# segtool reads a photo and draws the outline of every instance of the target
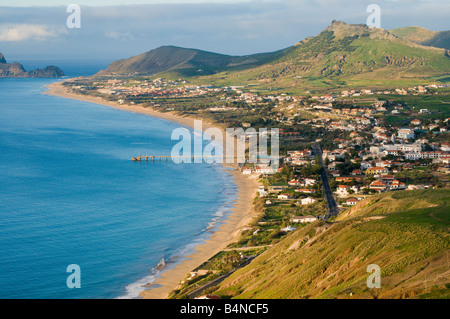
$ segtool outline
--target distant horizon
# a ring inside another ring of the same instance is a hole
[[[126,58],[150,51],[164,45],[170,45],[236,56],[275,51],[291,46],[304,39],[318,34],[335,20],[343,21],[350,24],[365,24],[369,15],[366,8],[373,0],[324,0],[302,1],[282,0],[260,1],[255,0],[243,1],[231,1],[219,0],[212,3],[202,0],[173,0],[168,3],[142,0],[137,2],[153,4],[134,4],[102,6],[102,1],[89,2],[97,6],[81,6],[81,28],[68,29],[66,21],[70,14],[66,12],[65,2],[50,6],[34,5],[32,1],[20,1],[14,6],[7,6],[13,1],[5,1],[0,8],[0,51],[10,60],[37,60],[70,59],[112,61]],[[404,27],[418,26],[434,31],[446,31],[448,27],[446,14],[450,9],[450,3],[443,4],[436,0],[424,2],[418,0],[406,1],[378,0],[381,10],[381,28],[388,30]]]
[[[171,44],[164,44],[155,48],[151,48],[146,51],[138,53],[132,56],[113,58],[103,57],[105,58],[79,57],[57,57],[53,58],[49,57],[33,58],[8,59],[8,56],[4,52],[0,51],[5,57],[8,63],[17,62],[23,64],[27,64],[27,62],[37,62],[41,61],[47,63],[54,61],[59,61],[57,62],[65,61],[70,62],[68,61],[90,62],[94,64],[109,64],[117,60],[121,59],[125,59],[157,49],[166,46],[170,46],[188,49],[195,49],[205,51],[207,51],[199,48],[189,47],[183,47]],[[276,50],[270,51],[256,52],[242,55],[242,56],[254,54],[263,53],[273,52],[287,48],[287,47],[283,48],[280,48]],[[414,27],[425,28],[420,26],[407,26],[403,27],[398,27],[401,28]],[[208,51],[214,53],[228,55],[222,52],[212,51]],[[450,31],[448,30],[429,30],[432,31]],[[394,29],[385,29],[389,31]],[[300,40],[298,42],[303,40],[308,37]],[[295,46],[295,43],[291,44]],[[238,54],[234,56],[239,56]]]

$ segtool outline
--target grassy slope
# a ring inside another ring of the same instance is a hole
[[[421,27],[406,27],[390,30],[390,32],[399,37],[404,39],[418,43],[423,45],[432,46],[436,47],[443,48],[450,50],[450,31],[431,31]]]
[[[450,81],[448,77],[450,70],[450,58],[444,49],[422,46],[410,41],[402,39],[382,29],[370,29],[363,25],[353,25],[339,22],[334,23],[317,36],[302,41],[291,47],[280,51],[239,57],[219,54],[193,49],[188,49],[169,46],[162,47],[128,59],[116,61],[111,64],[106,73],[131,74],[135,72],[149,74],[170,79],[187,78],[192,84],[235,85],[244,85],[262,89],[281,90],[293,93],[299,93],[307,89],[321,89],[350,87],[354,88],[367,87],[378,88],[420,85],[434,80],[446,83]],[[407,39],[407,34],[420,34],[407,29],[395,31]],[[431,41],[429,33],[418,38]]]
[[[449,297],[450,277],[448,254],[450,244],[448,235],[450,219],[448,208],[450,197],[450,190],[439,190],[409,191],[387,193],[373,197],[351,209],[351,214],[343,214],[338,222],[330,226],[320,221],[299,230],[255,259],[251,264],[239,270],[221,284],[216,294],[238,298],[366,298]],[[368,264],[378,264],[381,268],[381,289],[368,289],[366,285],[368,275],[366,271]]]
[[[144,74],[161,74],[161,72],[174,72],[174,76],[179,77],[188,77],[209,74],[213,74],[231,68],[237,68],[243,65],[255,65],[262,63],[276,54],[278,52],[265,53],[247,56],[232,56],[210,52],[194,49],[183,48],[172,46],[164,46],[136,56],[116,61],[110,64],[107,70],[99,72],[99,75],[104,75],[114,73],[126,75],[135,73]]]
[[[272,61],[256,67],[233,70],[201,78],[202,80],[220,85],[229,84],[252,84],[256,87],[279,89],[314,88],[341,87],[362,87],[366,86],[377,87],[413,85],[423,84],[428,78],[444,75],[450,73],[450,58],[445,54],[446,50],[421,46],[409,41],[403,40],[396,37],[384,30],[377,29],[373,30],[361,26],[336,23],[317,36],[303,41],[294,46],[287,49]],[[296,78],[302,75],[302,79]]]
[[[406,27],[390,30],[391,33],[401,38],[403,38],[413,42],[420,43],[427,41],[431,39],[439,33],[440,32],[434,31],[432,31],[425,28],[416,26],[411,26],[413,27]]]

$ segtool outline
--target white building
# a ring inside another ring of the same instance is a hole
[[[335,193],[341,198],[343,198],[348,197],[351,193],[350,191],[354,191],[352,193],[358,193],[359,190],[357,186],[339,185]]]
[[[306,205],[311,204],[316,202],[317,200],[311,197],[306,197],[308,198],[301,199],[301,205]]]
[[[314,216],[310,215],[306,216],[296,216],[292,217],[291,221],[294,223],[310,223],[315,221],[319,219],[318,218]]]
[[[278,171],[277,170],[271,167],[257,167],[254,172],[258,174],[264,174],[269,175],[274,174]]]
[[[264,196],[268,195],[268,193],[269,192],[265,191],[264,186],[260,186],[260,187],[257,192],[258,192],[261,197]]]
[[[306,178],[305,180],[304,178],[305,186],[309,186],[314,185],[318,182],[314,179],[312,179]]]
[[[450,152],[450,143],[442,143],[440,149],[445,152]]]
[[[415,138],[415,134],[413,130],[408,128],[402,128],[398,130],[397,136],[402,139],[406,139]]]

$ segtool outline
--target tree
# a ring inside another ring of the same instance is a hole
[[[314,162],[316,166],[317,165],[320,166],[320,160],[318,155],[316,155],[315,158]]]
[[[221,260],[221,268],[226,270],[234,268],[237,264],[238,265],[241,259],[241,257],[237,251],[233,250],[233,251],[225,253]]]

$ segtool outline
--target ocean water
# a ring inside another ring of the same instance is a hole
[[[38,60],[28,59],[19,59],[20,62],[24,67],[27,71],[33,70],[38,68],[42,69],[50,65],[56,65],[64,71],[66,77],[87,76],[93,75],[102,69],[106,69],[111,61],[96,60],[90,59],[80,59],[76,60],[72,59],[62,59],[58,60],[52,59],[51,60],[45,59]],[[14,59],[10,61],[7,62],[12,62]]]
[[[237,197],[237,188],[227,170],[215,164],[177,164],[170,162],[140,163],[131,161],[131,157],[141,154],[169,154],[176,141],[170,139],[172,130],[180,126],[176,123],[89,103],[45,95],[43,86],[55,80],[47,79],[0,79],[0,298],[134,298],[144,289],[141,285],[153,281],[161,272],[176,265],[199,244],[209,238],[216,227],[220,226],[230,212]],[[78,264],[81,270],[81,288],[68,289],[66,282],[69,275],[66,267],[71,264]],[[166,262],[166,268],[156,269],[162,257]]]

